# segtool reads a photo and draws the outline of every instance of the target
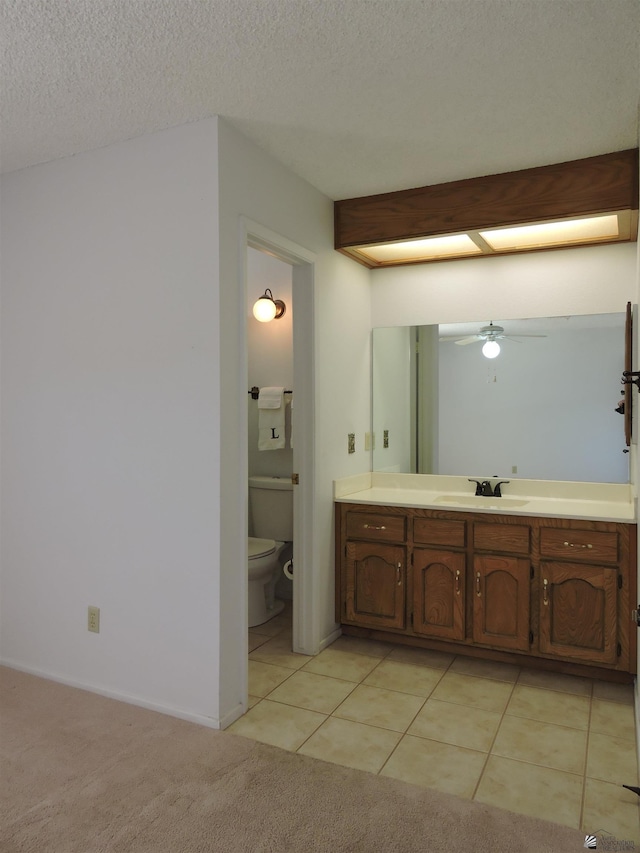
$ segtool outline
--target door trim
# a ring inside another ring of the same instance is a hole
[[[294,387],[292,416],[294,420],[293,465],[300,478],[299,485],[294,486],[294,539],[293,562],[294,569],[293,602],[293,651],[305,654],[316,654],[319,647],[319,620],[313,606],[318,575],[314,561],[314,549],[315,477],[315,371],[314,354],[315,254],[279,234],[245,217],[240,217],[240,253],[245,306],[247,297],[247,247],[267,252],[292,266],[293,312],[293,363]],[[247,339],[246,322],[242,327],[244,360],[246,364]],[[248,436],[246,406],[243,410],[242,430]],[[248,507],[248,498],[245,502],[245,515]],[[244,525],[246,530],[248,521],[245,516]],[[246,623],[246,612],[241,616]]]

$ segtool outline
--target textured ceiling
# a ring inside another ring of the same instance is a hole
[[[637,146],[638,138],[640,0],[0,0],[0,30],[2,34],[1,145],[3,171],[10,171],[216,114],[222,116],[284,164],[334,200],[574,159]]]

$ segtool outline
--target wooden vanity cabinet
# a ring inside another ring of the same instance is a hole
[[[540,532],[540,651],[546,655],[609,666],[615,666],[619,658],[629,659],[625,633],[619,631],[619,624],[624,617],[623,604],[629,596],[620,594],[630,586],[623,567],[629,566],[629,543],[613,525],[610,530],[569,527],[559,529],[542,526]]]
[[[406,571],[407,561],[406,538],[407,519],[400,514],[369,512],[347,512],[344,518],[345,536],[343,552],[343,575],[341,621],[372,628],[403,630],[406,626]]]
[[[500,522],[474,522],[473,527],[473,630],[472,635],[474,642],[501,648],[528,652],[530,644],[530,576],[531,527],[527,524],[507,524]]]
[[[572,672],[628,680],[636,670],[635,630],[631,627],[631,608],[635,603],[635,524],[516,516],[442,510],[348,504],[336,503],[336,616],[345,632],[434,648]]]
[[[530,566],[528,560],[514,557],[481,555],[473,558],[473,639],[475,643],[519,651],[528,652],[530,643]]]
[[[424,548],[415,548],[413,552],[413,593],[412,626],[414,632],[419,635],[465,641],[466,570],[464,553]]]
[[[466,630],[465,606],[466,600],[466,560],[467,528],[465,520],[449,520],[418,515],[412,518],[413,545],[411,563],[413,580],[411,621],[413,632],[421,636],[464,641]]]
[[[542,564],[542,597],[540,609],[540,650],[543,654],[606,665],[615,665],[618,653],[618,619],[617,588],[618,574],[616,568],[572,563],[546,562]]]
[[[376,628],[405,629],[405,587],[406,549],[400,546],[369,542],[349,541],[346,547],[346,556],[345,621]]]

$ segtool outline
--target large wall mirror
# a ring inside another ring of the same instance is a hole
[[[617,410],[624,393],[620,382],[625,363],[625,313],[514,320],[484,319],[475,323],[383,328],[372,330],[372,428],[374,436],[373,470],[408,473],[433,473],[468,476],[624,483],[629,482],[629,455],[626,451],[623,417]],[[501,350],[493,359],[483,356],[483,344],[494,336]]]

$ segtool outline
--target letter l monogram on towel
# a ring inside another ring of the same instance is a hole
[[[258,401],[258,425],[259,429],[258,444],[258,450],[268,450],[281,449],[285,447],[285,417],[284,386],[282,387],[265,387],[260,389]]]

